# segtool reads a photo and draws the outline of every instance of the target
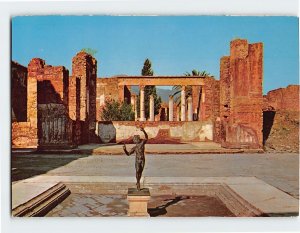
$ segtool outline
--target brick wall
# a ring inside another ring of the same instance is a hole
[[[12,125],[12,148],[36,148],[38,143],[37,132],[37,128],[31,126],[30,122],[13,122]]]
[[[27,67],[25,67],[13,61],[12,60],[11,67],[11,100],[13,116],[13,121],[22,122],[26,122],[27,120]]]
[[[263,109],[266,110],[272,110],[279,111],[277,110],[292,111],[299,111],[299,85],[290,85],[285,88],[281,88],[270,91],[264,97],[264,104]]]
[[[243,147],[254,148],[262,148],[262,122],[263,124],[262,107],[263,102],[262,93],[263,63],[263,43],[248,44],[247,40],[238,39],[230,42],[230,56],[222,57],[220,63],[220,98],[221,136],[222,146],[232,148],[239,148]]]
[[[96,107],[97,84],[97,63],[96,59],[89,54],[83,51],[81,51],[75,55],[72,60],[72,74],[70,84],[71,91],[70,96],[70,102],[69,102],[71,111],[69,113],[71,118],[81,122],[82,123],[75,123],[78,132],[80,132],[80,144],[91,142],[93,142],[95,138],[96,117],[96,113],[97,105]],[[82,127],[79,131],[79,124]]]
[[[68,102],[69,95],[68,91],[69,87],[69,76],[68,71],[62,66],[53,67],[49,65],[46,65],[44,60],[37,58],[33,58],[28,65],[27,100],[27,121],[22,124],[14,124],[12,127],[12,144],[16,147],[35,147],[42,148],[54,146],[55,147],[64,147],[72,145],[72,123],[68,115]]]

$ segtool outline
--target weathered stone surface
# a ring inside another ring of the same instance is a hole
[[[38,143],[37,132],[37,128],[35,127],[31,127],[30,122],[13,122],[12,125],[12,148],[36,148]]]
[[[27,67],[25,67],[21,65],[16,62],[12,61],[11,66],[11,101],[13,113],[14,113],[15,121],[22,122],[26,122],[27,120]]]
[[[28,65],[27,100],[27,122],[21,123],[15,123],[12,127],[12,144],[16,147],[37,147],[41,148],[45,146],[59,146],[72,144],[72,127],[69,126],[71,122],[68,116],[68,99],[69,95],[68,91],[69,85],[69,78],[68,71],[63,66],[53,67],[49,65],[46,65],[44,60],[37,58],[33,58]]]
[[[175,143],[197,141],[213,141],[213,124],[211,121],[199,122],[170,122],[166,121],[162,122],[143,122],[143,126],[147,133],[149,138],[148,143]],[[139,130],[139,126],[133,121],[115,121],[111,122],[98,122],[98,135],[101,141],[105,143],[110,142],[121,142],[132,143],[133,135],[139,135],[142,137],[144,137],[143,133]]]
[[[262,106],[263,102],[262,93],[263,63],[263,43],[248,44],[247,40],[238,39],[230,42],[230,56],[224,57],[221,58],[220,67],[220,97],[221,133],[220,131],[222,145],[225,147],[234,148],[248,147],[249,148],[262,148],[263,141],[262,134]]]
[[[299,85],[290,85],[285,88],[281,88],[270,91],[264,97],[264,102],[263,109],[266,110],[273,110],[278,111],[276,110],[287,111],[299,111]]]
[[[266,150],[269,151],[285,152],[283,151],[295,152],[299,152],[299,85],[290,85],[285,88],[281,88],[273,90],[267,93],[264,97],[263,109],[264,121],[263,127],[264,145]]]
[[[244,147],[253,148],[262,148],[262,83],[263,49],[262,43],[248,44],[247,40],[237,40],[230,42],[230,56],[222,57],[220,65],[220,81],[211,77],[193,76],[189,77],[183,76],[157,76],[149,78],[141,76],[118,76],[111,78],[97,78],[97,60],[87,53],[82,51],[76,54],[72,61],[72,76],[69,77],[68,71],[62,66],[53,67],[45,64],[44,60],[34,57],[28,65],[27,98],[27,123],[23,127],[29,127],[39,132],[36,138],[41,143],[50,144],[53,139],[53,145],[59,143],[59,141],[78,144],[101,141],[105,142],[117,140],[119,136],[113,137],[109,134],[112,130],[106,128],[107,123],[96,121],[101,121],[101,110],[107,98],[130,103],[131,99],[131,85],[197,85],[192,87],[192,101],[188,119],[186,110],[186,119],[193,120],[192,125],[185,125],[186,122],[178,122],[180,111],[178,107],[174,104],[173,115],[174,125],[170,122],[147,122],[150,133],[154,132],[151,139],[161,143],[164,139],[169,142],[213,140],[217,142],[221,141],[223,146],[238,148]],[[117,124],[116,135],[122,132],[121,140],[131,140],[130,138],[135,131],[125,127],[136,127],[136,122],[125,122]],[[296,104],[281,93],[283,101],[273,101],[274,97],[270,97],[273,106],[283,105],[287,108],[295,108]],[[168,121],[169,104],[162,106],[159,115],[155,116],[155,120]],[[13,110],[14,119],[18,121],[19,115],[23,114]],[[26,74],[26,66],[22,71]],[[19,77],[17,72],[14,76]]]
[[[92,142],[95,140],[96,114],[96,97],[97,63],[96,59],[89,54],[83,51],[81,51],[75,55],[72,60],[72,80],[70,84],[72,90],[70,102],[71,108],[70,117],[75,118],[80,121],[84,122],[81,128],[80,143],[85,143]],[[73,79],[80,80],[80,83],[79,83]],[[76,91],[74,91],[74,87],[76,84]],[[79,118],[77,117],[79,112]],[[75,123],[78,125],[80,123]]]

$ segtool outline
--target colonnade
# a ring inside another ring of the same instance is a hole
[[[189,96],[186,102],[185,95],[186,97],[186,87],[182,85],[181,92],[181,110],[180,121],[186,121],[186,103],[187,101],[187,121],[193,121],[193,101],[192,96]],[[145,114],[145,92],[144,90],[145,86],[140,86],[140,117],[138,120],[137,113],[137,96],[132,94],[131,97],[131,105],[133,106],[133,110],[135,113],[135,120],[144,121],[146,121]],[[153,121],[155,120],[154,111],[154,96],[150,94],[149,99],[149,121]],[[172,95],[170,95],[169,98],[169,103],[168,105],[169,109],[168,120],[170,121],[174,121],[174,100]],[[178,122],[179,120],[179,115],[176,118]],[[177,115],[180,112],[178,111],[177,111]]]

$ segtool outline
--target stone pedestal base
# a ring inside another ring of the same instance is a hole
[[[136,188],[129,188],[128,191],[127,199],[129,203],[128,217],[129,216],[134,216],[145,217],[149,217],[147,210],[148,201],[150,200],[150,193],[148,188],[141,189],[139,192]]]

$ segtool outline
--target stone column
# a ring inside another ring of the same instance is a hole
[[[193,113],[192,102],[192,98],[193,97],[189,96],[187,102],[188,100],[188,121],[193,121]]]
[[[136,95],[134,94],[131,95],[131,100],[132,110],[134,111],[135,115],[135,120],[137,120],[137,115],[136,100]]]
[[[145,117],[145,108],[144,103],[145,99],[144,92],[144,86],[140,86],[140,121],[144,121],[146,120]]]
[[[149,117],[149,121],[154,121],[154,99],[153,95],[150,95],[149,98],[150,98],[149,109],[150,110]]]
[[[179,108],[177,108],[176,115],[176,121],[180,121],[180,117]]]
[[[181,121],[185,121],[186,120],[186,116],[185,112],[186,108],[185,93],[186,87],[184,86],[182,86],[181,93]]]
[[[173,111],[174,105],[173,107],[174,104],[173,97],[171,94],[169,97],[169,121],[173,121]]]

